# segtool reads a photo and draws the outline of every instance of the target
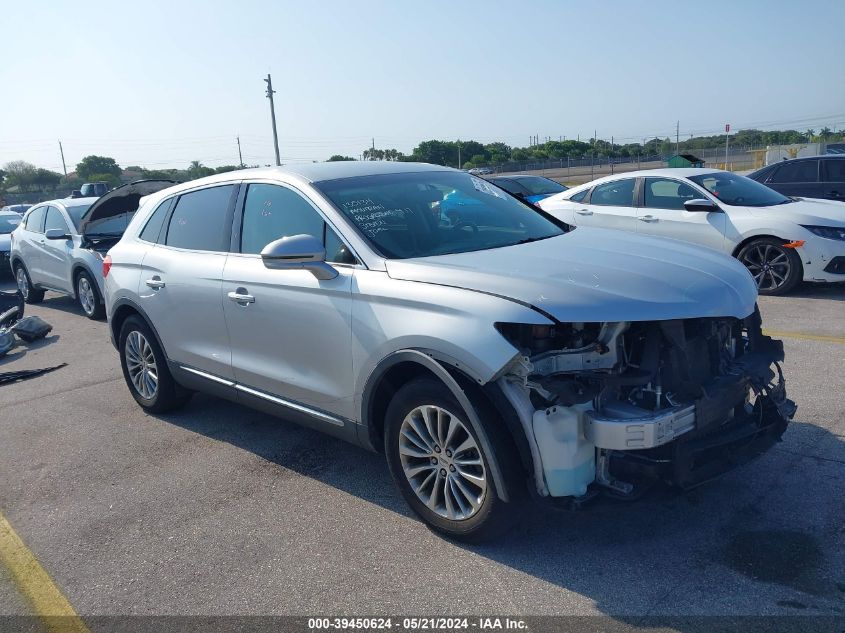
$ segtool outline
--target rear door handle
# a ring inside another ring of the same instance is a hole
[[[153,289],[159,289],[165,287],[165,282],[161,280],[159,276],[155,276],[145,281],[147,286]]]
[[[651,215],[647,215],[643,216],[640,216],[638,219],[643,222],[657,222],[658,220],[659,219]]]
[[[246,289],[242,288],[238,288],[236,291],[230,292],[227,295],[230,300],[235,302],[241,305],[247,305],[255,302],[255,297],[247,293]]]
[[[593,215],[593,211],[586,209],[579,209],[574,212],[580,215],[587,216]]]

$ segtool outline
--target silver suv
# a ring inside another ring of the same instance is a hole
[[[176,186],[149,197],[103,263],[110,330],[130,393],[145,410],[161,413],[185,404],[194,390],[208,392],[291,419],[372,450],[383,451],[396,484],[413,510],[435,529],[454,537],[478,540],[505,528],[528,496],[579,507],[600,494],[632,499],[659,481],[688,489],[763,451],[782,436],[794,411],[777,364],[783,359],[783,344],[762,335],[754,283],[742,265],[728,256],[679,242],[590,228],[573,229],[477,177],[451,169],[422,164],[350,162],[232,172]],[[448,195],[449,213],[440,208]]]
[[[102,277],[101,273],[104,254],[119,239],[139,205],[141,198],[174,184],[171,180],[145,180],[124,185],[99,198],[68,198],[44,202],[30,209],[11,235],[10,263],[19,289],[28,303],[40,303],[47,289],[75,297],[86,316],[92,319],[101,319],[104,315]]]

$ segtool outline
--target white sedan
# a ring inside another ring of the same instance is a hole
[[[604,227],[688,241],[728,253],[740,260],[752,274],[760,294],[785,294],[801,281],[845,282],[845,203],[814,199],[790,198],[748,178],[730,172],[698,168],[694,169],[665,169],[636,171],[598,179],[540,201],[538,206],[571,225]]]

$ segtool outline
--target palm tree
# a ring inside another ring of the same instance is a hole
[[[815,134],[815,130],[809,128],[806,132],[807,136],[807,140],[808,142],[812,142],[813,137]]]

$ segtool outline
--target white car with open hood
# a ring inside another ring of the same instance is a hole
[[[185,183],[150,196],[104,261],[107,315],[129,392],[143,409],[160,414],[185,405],[194,391],[206,391],[289,419],[384,454],[396,484],[412,509],[433,527],[456,538],[483,539],[520,516],[518,504],[529,495],[577,507],[602,494],[631,499],[661,480],[688,489],[762,452],[781,438],[794,412],[778,364],[783,358],[783,344],[762,334],[754,281],[737,261],[721,253],[676,241],[606,230],[570,227],[478,177],[449,168],[415,163],[359,161],[237,171]]]
[[[801,281],[845,282],[845,202],[787,197],[749,178],[721,170],[691,168],[634,171],[598,179],[545,199],[538,203],[541,208],[570,224],[581,227],[602,227],[686,241],[721,251],[739,259],[752,274],[760,294],[785,294]]]
[[[19,289],[28,303],[41,302],[47,289],[75,297],[86,316],[95,319],[104,317],[102,270],[103,258],[108,249],[118,241],[138,208],[141,198],[175,184],[169,180],[143,180],[124,185],[99,198],[64,198],[41,203],[30,208],[11,235],[10,263]]]

